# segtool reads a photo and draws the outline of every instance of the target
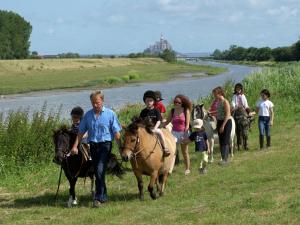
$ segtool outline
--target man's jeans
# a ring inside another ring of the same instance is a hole
[[[106,142],[99,142],[101,143],[90,142],[90,148],[92,160],[95,172],[96,182],[96,189],[95,200],[97,200],[101,202],[106,202],[108,199],[106,186],[105,181],[105,174],[107,167],[107,165],[111,151],[112,147],[112,142],[108,141]]]

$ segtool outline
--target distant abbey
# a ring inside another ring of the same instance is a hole
[[[172,50],[172,48],[170,44],[163,36],[164,35],[161,35],[160,40],[161,41],[157,41],[154,45],[150,45],[147,49],[144,50],[144,53],[150,54],[157,55],[161,53],[165,50],[168,49],[168,50]]]

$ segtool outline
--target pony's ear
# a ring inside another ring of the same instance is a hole
[[[135,115],[132,119],[132,123],[139,123],[141,121],[140,117],[136,116]]]
[[[204,103],[199,104],[200,107],[202,108],[204,105]]]
[[[127,125],[121,124],[122,130],[126,130],[127,127],[125,126]]]

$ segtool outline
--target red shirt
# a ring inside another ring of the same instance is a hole
[[[161,102],[163,101],[158,101],[160,102],[156,102],[154,105],[154,107],[160,111],[160,113],[165,113],[166,111],[166,109],[163,103]]]

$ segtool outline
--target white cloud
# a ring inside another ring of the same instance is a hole
[[[127,19],[123,16],[121,15],[112,15],[108,17],[108,22],[116,24],[120,24],[125,22],[126,20]]]
[[[285,17],[292,16],[297,16],[298,10],[297,8],[293,8],[293,9],[289,7],[285,6],[281,6],[277,8],[272,8],[267,10],[267,14],[271,16],[287,16]]]
[[[64,19],[60,17],[58,17],[55,22],[58,24],[62,24],[64,21]]]
[[[55,31],[53,28],[49,28],[46,30],[46,34],[51,35],[53,35]]]
[[[190,1],[186,1],[162,0],[158,0],[158,3],[160,7],[163,11],[178,14],[186,14],[193,13],[198,10],[199,7],[198,4],[192,3]]]
[[[240,21],[243,17],[244,13],[242,12],[237,12],[232,14],[228,17],[228,21],[234,23],[236,23]]]

